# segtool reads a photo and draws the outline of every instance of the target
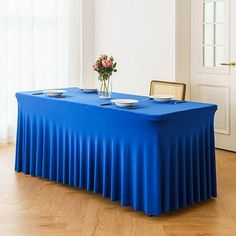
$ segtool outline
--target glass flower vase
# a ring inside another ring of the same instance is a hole
[[[98,80],[98,86],[97,91],[100,99],[107,99],[111,98],[112,90],[112,80],[111,76],[110,76],[106,78],[100,77],[99,75]]]

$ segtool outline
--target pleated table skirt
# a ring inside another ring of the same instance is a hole
[[[198,116],[194,115],[191,120],[185,115],[170,119],[159,121],[144,120],[139,117],[120,114],[115,115],[107,110],[102,114],[103,120],[82,112],[78,114],[73,109],[57,108],[50,112],[51,105],[46,106],[47,112],[39,109],[33,112],[30,106],[19,103],[15,171],[40,177],[79,188],[84,188],[95,193],[101,193],[103,197],[109,198],[113,201],[119,201],[122,206],[130,206],[135,210],[144,212],[150,215],[157,215],[186,207],[196,202],[205,201],[217,195],[216,186],[216,176],[213,121],[214,111],[205,109],[197,112]]]

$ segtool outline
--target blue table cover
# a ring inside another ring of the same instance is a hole
[[[186,207],[188,205],[217,196],[214,136],[214,115],[217,108],[216,105],[191,102],[180,103],[175,105],[168,103],[158,103],[152,100],[141,103],[135,109],[119,108],[114,105],[101,107],[101,103],[108,102],[99,99],[97,94],[82,93],[79,88],[67,88],[67,93],[65,97],[59,98],[48,97],[47,95],[32,95],[32,92],[18,93],[16,95],[18,102],[18,121],[15,170],[61,183],[81,188],[85,188],[96,193],[101,193],[103,197],[107,197],[114,201],[120,201],[122,206],[130,206],[136,210],[143,211],[148,214],[155,215]],[[143,99],[143,97],[131,95],[114,93],[111,98],[126,98]]]

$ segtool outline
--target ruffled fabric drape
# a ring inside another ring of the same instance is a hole
[[[71,102],[70,98],[59,100],[42,97],[35,97],[24,94],[17,94],[18,102],[18,124],[15,171],[40,177],[61,183],[99,193],[113,201],[120,201],[121,206],[130,206],[137,211],[143,211],[147,214],[156,215],[186,207],[196,202],[204,201],[217,196],[213,122],[216,106],[200,104],[194,109],[190,109],[180,112],[176,110],[184,110],[184,106],[191,106],[191,103],[181,104],[182,108],[175,106],[176,112],[171,114],[158,115],[158,106],[169,106],[169,104],[156,104],[152,101],[145,103],[149,111],[146,116],[139,111],[122,109],[113,107],[109,108],[100,107],[94,95],[87,95],[88,104],[84,104],[83,95],[79,93],[77,102]],[[152,106],[157,106],[150,116],[150,111]],[[193,108],[196,103],[192,103]]]

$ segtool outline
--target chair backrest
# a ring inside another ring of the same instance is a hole
[[[150,86],[150,95],[171,95],[175,96],[175,99],[178,100],[185,100],[186,86],[186,84],[182,83],[171,82],[165,81],[160,81],[152,80]]]

